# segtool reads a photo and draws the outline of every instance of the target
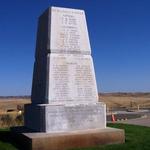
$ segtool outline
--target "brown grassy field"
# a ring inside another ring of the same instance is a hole
[[[110,112],[114,110],[137,110],[138,108],[143,109],[141,108],[146,108],[150,109],[150,93],[102,93],[100,94],[99,95],[99,101],[106,103],[107,107],[107,112]],[[31,103],[30,97],[28,96],[24,97],[0,97],[0,127],[7,127],[14,126],[23,125],[23,117],[24,105],[27,104]],[[21,109],[21,114],[20,112]]]
[[[32,103],[31,102],[29,98],[12,97],[0,97],[0,127],[2,128],[14,126],[19,126],[24,124],[24,104]]]
[[[112,108],[118,108],[120,107],[125,108],[129,109],[127,108],[135,108],[135,109],[139,107],[140,108],[150,108],[150,93],[102,93],[100,94],[99,95],[99,101],[101,101],[105,103],[106,103],[107,107]]]
[[[150,108],[150,93],[100,93],[99,96],[99,101],[106,103],[107,107],[112,108],[138,108],[136,107],[145,108]],[[24,104],[32,103],[31,102],[30,97],[0,97],[0,114],[6,112],[10,112],[11,110],[15,110],[19,109],[16,107],[20,106],[24,106]]]
[[[99,96],[99,101],[106,103],[107,107],[112,107],[119,108],[117,107],[136,108],[138,105],[141,108],[150,108],[150,93],[100,93]],[[6,110],[10,109],[14,109],[18,106],[16,105],[21,105],[21,106],[25,104],[31,103],[30,97],[24,97],[26,98],[18,97],[5,97],[1,98],[0,96],[0,112]]]
[[[16,98],[0,98],[0,114],[6,112],[11,112],[11,110],[17,110],[19,106],[20,107],[23,107],[25,103],[26,104],[31,103],[30,99],[26,98],[28,99],[24,98],[20,98],[14,97]]]

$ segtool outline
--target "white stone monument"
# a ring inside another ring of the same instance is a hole
[[[87,28],[85,13],[83,10],[72,9],[55,7],[51,7],[40,17],[38,29],[36,50],[34,70],[33,78],[32,99],[32,104],[27,106],[25,110],[25,126],[34,130],[44,132],[57,132],[99,128],[106,128],[106,107],[104,103],[98,102],[98,95],[96,82],[94,69],[93,64],[93,60],[91,56],[91,50]]]
[[[104,103],[98,101],[98,95],[92,56],[91,55],[91,50],[87,28],[85,12],[82,10],[54,7],[50,7],[39,18],[37,37],[33,78],[32,89],[31,104],[25,106],[25,128],[31,129],[30,133],[23,132],[19,138],[19,142],[22,137],[22,143],[25,143],[26,149],[39,150],[39,149],[46,150],[63,150],[75,147],[87,147],[101,144],[120,143],[124,142],[124,130],[106,128],[106,107]]]

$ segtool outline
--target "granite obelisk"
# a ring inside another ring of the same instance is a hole
[[[25,106],[25,129],[31,129],[27,133],[23,132],[17,137],[25,147],[25,149],[34,150],[65,150],[71,148],[85,147],[103,144],[122,143],[124,142],[124,131],[119,129],[106,128],[106,106],[103,102],[98,102],[98,95],[93,62],[93,59],[91,55],[91,50],[85,14],[83,10],[54,7],[50,7],[39,17],[35,58],[33,77],[31,102],[31,104]]]
[[[25,110],[25,125],[30,128],[37,131],[46,132],[51,132],[68,131],[88,129],[99,128],[106,128],[106,115],[105,104],[98,102],[98,95],[94,70],[93,61],[91,54],[91,50],[87,28],[85,13],[83,10],[70,9],[64,8],[52,7],[46,11],[39,19],[37,38],[36,51],[35,58],[33,79],[32,94],[32,104],[27,106]]]

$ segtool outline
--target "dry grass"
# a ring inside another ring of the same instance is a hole
[[[99,95],[99,101],[101,101],[107,104],[108,107],[124,107],[128,108],[133,107],[133,108],[138,106],[139,104],[140,108],[150,108],[150,93],[102,93],[100,94]],[[4,109],[11,109],[16,108],[17,105],[22,105],[26,104],[31,103],[31,102],[30,98],[19,98],[15,97],[17,98],[0,98],[0,111],[3,111],[4,113]]]
[[[104,94],[99,94],[99,100],[102,101],[107,104],[107,106],[111,108],[116,107],[114,108],[118,107],[135,108],[139,106],[141,108],[150,108],[150,93],[106,93]]]
[[[30,99],[26,99],[14,98],[0,98],[0,113],[8,112],[6,111],[9,110],[16,110],[17,108],[17,106],[24,106],[24,104],[26,104],[31,103]]]
[[[23,115],[24,105],[30,103],[31,103],[30,99],[12,98],[0,98],[0,126],[1,128],[14,126],[23,125]]]
[[[112,108],[123,108],[127,109],[129,108],[133,108],[133,109],[138,107],[139,106],[141,108],[150,108],[150,93],[103,93],[99,94],[99,100],[105,103],[106,103],[107,107],[111,109]],[[18,108],[16,107],[20,106],[24,106],[24,104],[28,104],[31,103],[30,97],[20,98],[22,97],[5,97],[1,98],[0,96],[0,115],[9,114],[13,114],[15,115]],[[16,110],[12,112],[11,112],[7,110]]]

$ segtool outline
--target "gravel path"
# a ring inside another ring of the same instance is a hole
[[[150,127],[150,116],[149,116],[145,118],[129,119],[131,120],[122,121],[121,123],[131,124],[136,125],[138,125]]]

